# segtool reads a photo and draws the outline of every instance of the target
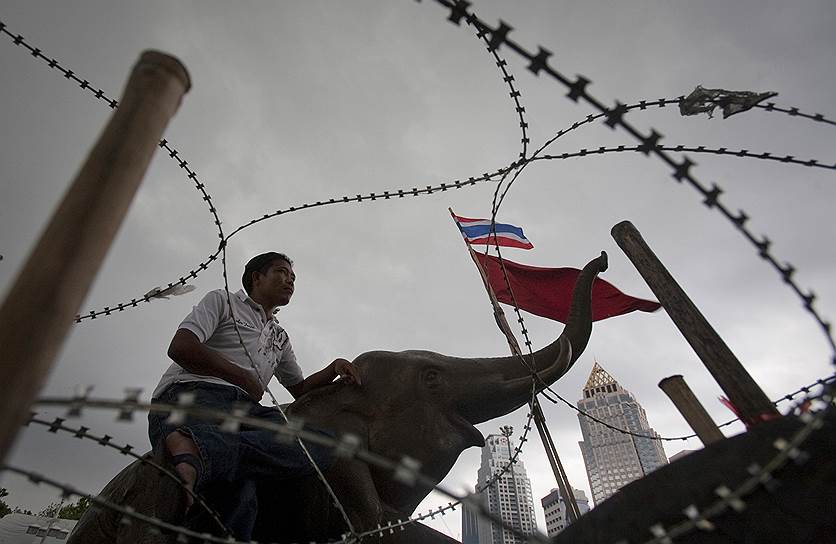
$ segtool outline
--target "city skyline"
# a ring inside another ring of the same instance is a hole
[[[632,393],[626,389],[596,360],[581,391],[582,397],[578,402],[578,420],[584,440],[577,443],[584,460],[592,496],[587,498],[586,492],[570,483],[581,515],[589,511],[591,500],[597,506],[621,488],[669,462],[658,434],[650,425],[647,413]],[[532,483],[525,470],[524,463],[518,458],[512,469],[477,496],[484,507],[508,522],[515,528],[525,530],[519,519],[508,515],[513,509],[516,498],[512,492],[514,488],[522,491],[522,501],[531,496]],[[481,463],[477,475],[477,489],[482,487],[500,470],[506,465],[513,454],[509,436],[489,434],[481,451]],[[497,544],[515,541],[508,531],[500,531],[491,523],[476,516],[474,511],[465,504],[462,510],[462,544]],[[540,499],[547,536],[552,537],[569,525],[565,500],[557,488],[552,488],[549,493]],[[615,428],[654,438],[642,438],[614,430],[583,414],[585,413]],[[502,433],[511,433],[510,427],[501,427]],[[533,501],[530,506],[536,529]]]

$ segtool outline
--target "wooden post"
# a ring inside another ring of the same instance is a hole
[[[46,380],[54,361],[139,186],[164,130],[190,86],[190,79],[185,67],[176,59],[158,51],[145,51],[140,57],[129,77],[121,101],[22,268],[0,309],[0,382],[4,390],[0,398],[0,462],[4,461],[20,427],[26,420],[31,404]]]
[[[714,442],[721,440],[725,437],[696,397],[681,375],[675,375],[662,379],[658,385],[669,397],[702,442],[706,446]]]
[[[627,220],[614,226],[611,231],[612,236],[637,269],[680,331],[736,408],[743,422],[750,426],[781,415],[776,408],[694,304],[642,238],[638,230]]]

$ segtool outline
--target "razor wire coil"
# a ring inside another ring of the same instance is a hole
[[[254,219],[225,236],[217,212],[205,187],[175,149],[164,139],[160,144],[187,174],[208,205],[219,232],[220,243],[217,251],[176,282],[168,283],[169,288],[178,284],[185,285],[188,280],[204,270],[222,254],[223,272],[227,296],[229,292],[226,274],[225,251],[226,243],[234,234],[258,222],[286,213],[331,204],[402,197],[410,194],[416,196],[474,184],[478,181],[490,181],[497,177],[501,177],[494,196],[491,219],[493,223],[504,198],[514,181],[525,166],[533,160],[543,160],[600,153],[624,151],[639,151],[646,155],[654,154],[674,169],[673,177],[680,182],[684,180],[702,193],[709,208],[715,207],[734,224],[759,251],[759,255],[776,269],[802,300],[806,309],[820,325],[828,339],[832,349],[836,352],[836,345],[830,335],[830,324],[822,319],[813,307],[815,296],[811,291],[806,293],[791,280],[795,268],[787,263],[783,267],[769,252],[770,243],[767,238],[759,239],[744,226],[749,217],[742,211],[734,215],[717,200],[722,191],[716,184],[709,190],[691,175],[690,168],[693,164],[686,156],[680,163],[666,155],[666,151],[724,154],[770,160],[836,170],[836,166],[823,165],[815,159],[803,161],[789,155],[781,157],[773,156],[769,153],[753,154],[745,150],[730,153],[725,148],[708,149],[703,146],[688,148],[681,146],[664,146],[659,143],[662,136],[653,129],[646,137],[624,121],[623,116],[627,111],[637,108],[643,110],[651,106],[663,107],[668,104],[677,103],[682,99],[660,99],[655,102],[642,101],[637,104],[628,106],[618,103],[611,109],[604,106],[585,92],[590,81],[580,76],[573,82],[549,66],[548,61],[551,53],[540,46],[537,54],[532,54],[507,38],[512,28],[502,21],[495,30],[467,10],[468,2],[461,1],[435,0],[450,10],[449,22],[459,25],[462,18],[478,29],[477,36],[488,44],[488,51],[493,54],[514,99],[522,131],[520,160],[513,162],[510,166],[479,178],[471,178],[467,181],[441,185],[420,190],[413,188],[411,192],[402,190],[395,193],[360,195],[302,205]],[[585,121],[574,125],[559,135],[606,116],[606,124],[612,128],[619,126],[641,141],[640,145],[629,148],[623,147],[591,151],[582,150],[575,154],[535,157],[526,158],[528,140],[526,130],[528,125],[523,116],[524,109],[519,102],[519,93],[513,86],[514,79],[506,70],[507,63],[496,53],[503,44],[529,61],[528,69],[536,75],[545,72],[569,88],[569,98],[576,102],[581,98],[601,111],[598,115],[589,115]],[[41,50],[29,45],[23,38],[8,31],[5,24],[0,20],[0,32],[10,36],[14,44],[26,48],[32,55],[45,61],[49,67],[60,71],[66,79],[76,82],[83,90],[87,90],[96,98],[115,108],[118,103],[106,97],[101,89],[94,89],[89,82],[78,77],[74,72],[63,67],[54,59],[46,57]],[[77,316],[76,322],[104,315],[108,316],[152,299],[154,295],[146,295],[141,298]],[[805,114],[794,108],[783,108],[770,104],[757,106],[767,112],[778,112],[832,125],[836,123],[819,114]],[[531,354],[531,343],[518,307],[514,304],[527,346]],[[498,203],[496,198],[504,182],[513,170],[514,175]],[[352,534],[351,538],[361,538],[377,531],[361,534]],[[521,450],[522,440],[513,457],[512,464]],[[403,526],[390,523],[386,528],[391,529]],[[827,389],[830,382],[819,380]],[[531,413],[525,431],[530,429]],[[532,385],[536,395],[536,386],[533,380]],[[802,442],[807,437],[800,437],[798,441]]]

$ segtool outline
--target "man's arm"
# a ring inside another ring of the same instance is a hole
[[[177,330],[168,349],[168,356],[176,363],[188,371],[198,374],[213,376],[243,388],[257,403],[263,395],[263,389],[254,371],[245,369],[229,361],[217,352],[201,343],[198,338],[193,332],[182,328]]]
[[[340,377],[350,384],[361,385],[361,379],[357,367],[345,359],[338,358],[321,370],[309,376],[301,382],[295,385],[287,387],[287,389],[295,399],[314,389],[330,384],[335,378]]]

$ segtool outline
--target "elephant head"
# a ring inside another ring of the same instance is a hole
[[[369,450],[394,460],[406,455],[420,461],[422,473],[440,482],[465,448],[484,445],[484,438],[474,425],[511,412],[529,401],[532,395],[533,371],[537,374],[536,389],[543,389],[566,373],[586,347],[592,328],[590,302],[592,285],[597,274],[607,269],[606,253],[588,263],[580,274],[574,289],[570,317],[560,337],[549,345],[532,354],[522,357],[480,358],[455,358],[427,351],[367,352],[357,357],[354,362],[360,370],[363,386],[357,387],[338,382],[307,394],[291,405],[289,414],[340,433],[352,433],[359,436]],[[370,475],[382,506],[409,515],[432,489],[425,486],[408,487],[394,481],[389,475],[371,467]]]

